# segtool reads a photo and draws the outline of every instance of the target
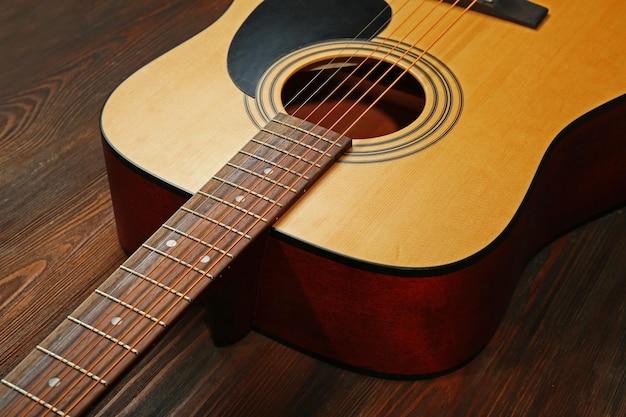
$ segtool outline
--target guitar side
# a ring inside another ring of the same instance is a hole
[[[406,264],[346,255],[308,239],[300,239],[279,224],[268,239],[260,275],[255,311],[241,321],[294,346],[332,361],[367,372],[388,375],[430,375],[454,368],[479,352],[494,332],[506,307],[517,278],[530,256],[557,235],[581,221],[624,203],[626,192],[626,172],[623,167],[626,156],[622,140],[626,126],[622,120],[626,110],[625,97],[621,96],[578,118],[557,135],[546,139],[548,145],[536,166],[528,169],[533,173],[525,179],[531,186],[522,190],[502,227],[496,233],[483,239],[488,243],[455,260],[439,263]],[[127,251],[136,246],[182,202],[190,188],[152,168],[142,171],[122,153],[106,125],[114,119],[104,117],[103,127],[108,171],[121,241]],[[148,220],[141,213],[153,212]],[[253,129],[244,123],[239,129]]]
[[[236,307],[223,315],[239,315],[239,320],[292,346],[359,370],[388,375],[429,375],[452,369],[477,354],[488,341],[499,324],[517,280],[528,260],[537,250],[570,228],[624,203],[626,192],[623,137],[626,127],[623,115],[626,110],[626,97],[622,96],[574,123],[564,131],[546,156],[523,205],[511,226],[499,241],[481,255],[449,269],[414,271],[365,264],[334,256],[318,248],[310,247],[276,231],[268,238],[260,276],[260,287],[254,313],[242,306],[241,293],[231,293],[229,303]],[[186,200],[186,191],[169,187],[153,177],[128,166],[105,144],[105,152],[120,241],[130,251]],[[232,341],[231,329],[223,329],[213,337]],[[240,336],[250,329],[244,326],[235,330]],[[232,316],[220,318],[232,323]],[[242,317],[244,311],[250,312],[250,316]]]

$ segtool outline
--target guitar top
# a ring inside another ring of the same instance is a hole
[[[261,80],[256,98],[247,97],[232,81],[226,62],[231,42],[244,20],[262,2],[237,0],[218,22],[131,76],[109,98],[101,118],[105,138],[120,155],[144,171],[190,193],[196,190],[269,119],[282,110],[280,87],[296,69],[336,54],[381,54],[384,48],[413,48],[412,54],[428,51],[410,71],[424,87],[424,110],[408,125],[386,135],[355,140],[351,151],[275,226],[279,232],[348,259],[401,268],[425,268],[454,264],[480,252],[494,242],[509,226],[525,198],[535,174],[551,143],[568,125],[590,111],[626,92],[626,59],[620,39],[626,39],[626,30],[619,20],[626,8],[620,0],[591,5],[584,2],[544,2],[550,13],[537,30],[480,14],[453,7],[436,29],[429,29],[450,5],[442,4],[429,16],[415,25],[414,4],[390,0],[394,20],[371,41],[348,46],[342,42],[323,42],[285,57]],[[458,16],[459,20],[436,42],[446,26]],[[426,2],[416,16],[426,13],[432,2]]]

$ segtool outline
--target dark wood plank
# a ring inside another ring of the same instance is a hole
[[[219,348],[212,345],[202,308],[196,305],[114,389],[92,410],[91,415],[371,416],[376,415],[473,415],[626,416],[626,215],[619,209],[576,230],[547,247],[532,260],[520,281],[502,326],[486,349],[468,365],[449,375],[427,381],[394,381],[372,378],[336,368],[253,333],[234,346]],[[206,26],[227,7],[228,1],[114,1],[95,3],[61,0],[53,2],[16,2],[0,9],[0,302],[0,375],[4,375],[125,258],[117,242],[100,143],[97,118],[108,94],[130,73]]]

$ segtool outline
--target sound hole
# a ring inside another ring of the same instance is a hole
[[[423,110],[425,101],[424,90],[416,78],[402,69],[385,62],[372,59],[344,59],[340,60],[336,58],[325,62],[318,62],[301,69],[290,77],[284,85],[281,96],[286,111],[290,114],[317,124],[345,135],[353,139],[362,139],[383,136],[398,131],[413,122]]]

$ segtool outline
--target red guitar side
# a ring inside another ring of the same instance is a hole
[[[484,347],[498,326],[517,280],[529,258],[543,246],[568,229],[626,201],[626,148],[624,144],[626,97],[619,88],[607,103],[563,123],[557,136],[551,138],[519,205],[502,231],[479,250],[460,260],[439,265],[399,266],[345,255],[274,228],[256,254],[250,254],[246,261],[239,262],[222,289],[211,287],[214,301],[208,303],[214,318],[214,334],[219,344],[235,340],[253,328],[294,347],[348,367],[380,375],[426,376],[448,371],[469,360]],[[184,186],[151,168],[145,169],[111,143],[110,126],[114,118],[110,117],[104,127],[104,146],[120,240],[127,251],[135,250],[190,195]],[[571,10],[554,9],[555,16],[536,32],[478,15],[468,15],[463,19],[481,19],[480,25],[495,23],[482,32],[519,30],[522,36],[546,35],[556,24],[563,33],[569,30],[567,22],[556,20],[581,18],[584,7],[571,5]],[[127,83],[146,86],[146,80],[167,76],[156,66],[152,74]],[[128,126],[143,116],[166,125],[168,117],[148,114],[129,117]],[[192,45],[176,59],[165,57],[163,69],[195,51]],[[547,65],[558,67],[561,63],[525,62],[529,69]],[[475,114],[491,125],[496,114]],[[536,94],[546,87],[529,86],[528,94]],[[515,61],[498,63],[503,66],[520,64],[515,56]],[[484,52],[479,41],[468,46]],[[504,120],[504,133],[515,137]],[[577,30],[594,29],[590,21],[588,26],[581,25]],[[215,107],[225,106],[221,95]],[[414,234],[421,231],[416,217]],[[547,86],[560,80],[545,80]],[[509,123],[517,123],[518,117],[513,117]],[[569,99],[555,98],[555,103]],[[505,139],[498,146],[507,147]],[[239,105],[241,97],[233,99]]]
[[[343,259],[321,249],[300,244],[287,236],[274,232],[268,236],[259,272],[254,266],[239,264],[229,278],[226,291],[214,291],[214,335],[218,343],[232,342],[253,328],[292,346],[345,366],[380,375],[426,376],[447,371],[459,366],[480,352],[497,328],[517,281],[529,258],[543,246],[570,228],[624,203],[626,194],[626,147],[623,142],[626,129],[626,96],[622,96],[574,122],[563,131],[544,158],[525,200],[511,224],[494,244],[475,256],[458,264],[430,270],[404,270]],[[104,147],[120,240],[127,251],[133,250],[175,210],[184,202],[188,195],[130,167],[104,141]]]

